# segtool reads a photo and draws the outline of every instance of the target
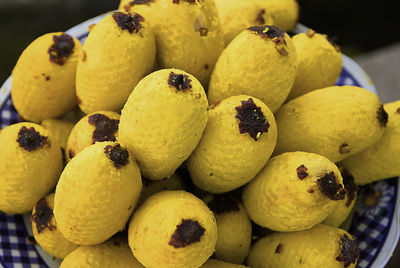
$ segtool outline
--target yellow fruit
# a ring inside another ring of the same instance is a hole
[[[25,122],[12,125],[1,130],[0,135],[0,142],[2,146],[0,153],[0,211],[12,214],[20,213],[25,213],[31,210],[37,201],[51,191],[55,186],[63,167],[61,147],[50,132],[38,124]]]
[[[231,263],[229,263],[213,259],[209,259],[206,263],[201,266],[201,268],[245,268],[248,266],[239,265]]]
[[[42,248],[45,251],[54,257],[62,259],[67,255],[79,246],[71,242],[64,238],[64,237],[58,229],[53,213],[54,203],[54,192],[41,199],[37,202],[33,209],[31,218],[33,234],[36,241]]]
[[[126,241],[121,239],[117,239],[113,238],[99,245],[89,246],[81,246],[68,255],[63,261],[60,266],[60,268],[144,268],[144,266],[137,261],[132,254]]]
[[[147,20],[137,13],[128,14],[120,12],[116,12],[102,19],[91,31],[83,46],[83,52],[78,63],[76,78],[76,89],[80,108],[87,114],[102,110],[111,111],[119,111],[123,106],[131,92],[142,77],[151,71],[155,57],[155,44],[154,37]]]
[[[67,159],[68,161],[76,155],[85,148],[97,142],[110,141],[116,141],[118,137],[118,128],[120,116],[118,113],[109,111],[100,111],[88,115],[82,118],[74,127],[69,135],[66,149]]]
[[[217,226],[213,214],[201,200],[189,193],[182,191],[166,191],[155,194],[144,202],[144,203],[134,214],[129,225],[128,235],[129,245],[134,255],[142,264],[148,268],[166,268],[170,267],[179,268],[197,268],[204,264],[214,251],[217,239]]]
[[[134,159],[125,148],[114,142],[99,142],[84,149],[68,163],[63,172],[57,185],[54,203],[54,213],[59,229],[65,238],[77,244],[84,245],[90,245],[102,243],[117,232],[123,229],[133,211],[142,189],[142,185],[140,173]]]
[[[56,119],[46,119],[41,122],[41,125],[52,133],[54,137],[60,145],[64,150],[67,148],[67,141],[70,134],[74,126],[74,123],[68,121]]]
[[[215,0],[215,3],[218,10],[218,14],[221,22],[221,27],[224,37],[225,41],[225,45],[227,45],[240,33],[247,28],[251,26],[259,26],[267,24],[272,26],[273,20],[270,13],[254,1],[221,0]]]
[[[308,229],[324,220],[334,209],[338,204],[338,200],[344,199],[346,191],[343,187],[342,178],[340,172],[334,163],[322,156],[311,153],[299,152],[292,152],[273,157],[251,183],[245,187],[243,195],[243,203],[250,218],[259,225],[277,231],[298,231]]]
[[[325,35],[317,33],[310,29],[309,29],[307,33],[301,33],[292,37],[293,43],[296,49],[297,55],[297,65],[298,63],[297,74],[294,83],[289,95],[288,100],[292,99],[314,90],[334,85],[342,69],[342,56],[339,47],[336,45]]]
[[[383,105],[388,114],[388,124],[382,138],[376,143],[368,149],[345,160],[342,163],[349,173],[354,176],[356,184],[361,185],[367,184],[374,181],[400,176],[400,144],[399,146],[400,138],[400,100]]]
[[[308,230],[288,233],[275,233],[259,240],[252,248],[246,263],[253,268],[288,268],[297,267],[318,268],[344,268],[342,267],[353,268],[356,266],[359,255],[359,251],[356,242],[352,236],[344,230],[321,224]]]
[[[143,15],[149,21],[155,36],[157,45],[157,59],[158,63],[161,68],[175,68],[183,70],[193,75],[206,87],[210,76],[216,62],[220,54],[224,48],[224,41],[217,10],[214,0],[180,0],[161,0],[147,1],[140,0],[138,1],[121,1],[120,8],[129,11],[133,11]]]
[[[22,53],[12,73],[12,89],[11,94],[13,103],[19,114],[26,120],[38,122],[44,119],[58,117],[64,114],[70,110],[76,105],[75,82],[75,77],[78,59],[81,48],[79,40],[61,32],[49,33],[42,36],[33,41]]]
[[[208,207],[213,211],[217,222],[218,237],[214,255],[217,259],[237,264],[243,263],[249,253],[252,234],[252,227],[251,222],[244,208],[236,198],[228,195],[215,195],[211,201],[207,203]]]
[[[268,160],[274,149],[277,138],[277,130],[275,120],[273,114],[265,104],[258,99],[242,95],[227,98],[215,107],[212,107],[208,112],[208,119],[205,131],[199,144],[187,162],[187,168],[195,185],[204,190],[214,193],[228,192],[245,184],[255,177],[257,173],[261,170]]]
[[[347,172],[344,168],[341,173],[343,180],[343,185],[347,192],[344,199],[339,201],[338,204],[331,214],[323,221],[324,224],[336,227],[340,227],[344,223],[351,213],[355,205],[357,197],[357,187],[354,181],[354,177]]]
[[[228,97],[243,94],[255,97],[261,100],[270,108],[273,113],[277,111],[286,99],[292,86],[296,75],[297,59],[295,48],[290,37],[276,26],[255,26],[249,28],[238,35],[228,46],[222,53],[217,62],[210,80],[208,92],[209,103],[212,104],[218,100],[222,100]]]
[[[138,203],[140,205],[145,200],[151,196],[159,192],[169,190],[185,190],[186,186],[184,180],[176,173],[175,173],[169,178],[168,178],[158,181],[144,179],[143,182],[143,190]]]
[[[268,12],[270,13],[275,25],[286,31],[292,30],[295,28],[299,15],[299,6],[296,0],[249,0],[258,4],[262,7]]]
[[[143,176],[149,179],[159,180],[171,176],[175,171],[189,156],[197,145],[205,128],[207,119],[207,99],[203,88],[195,77],[183,71],[175,69],[165,69],[153,73],[142,79],[130,96],[122,111],[119,129],[119,137],[122,144],[136,157]]]
[[[363,88],[352,86],[334,86],[313,91],[290,101],[284,105],[276,115],[276,120],[278,128],[278,139],[274,154],[280,154],[284,152],[299,151],[313,152],[328,157],[331,161],[336,162],[362,151],[373,145],[382,137],[387,121],[387,115],[379,99],[374,93],[370,92]]]

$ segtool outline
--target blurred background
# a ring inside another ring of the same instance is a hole
[[[400,98],[400,18],[395,0],[378,1],[346,0],[325,1],[317,0],[298,0],[301,8],[300,17],[300,22],[320,32],[336,38],[343,52],[357,61],[368,73],[377,87],[379,95],[385,103]],[[120,0],[98,0],[94,1],[84,0],[0,0],[0,81],[4,81],[8,77],[20,54],[25,47],[37,37],[49,32],[64,31],[83,21],[100,14],[117,8]],[[387,267],[400,267],[400,250],[398,246],[396,252]]]

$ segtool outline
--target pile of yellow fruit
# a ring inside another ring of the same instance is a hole
[[[0,211],[7,213],[32,213],[32,226],[36,240],[43,249],[54,257],[63,259],[61,267],[147,267],[151,268],[186,267],[305,267],[355,267],[359,254],[355,238],[339,227],[351,214],[357,195],[357,186],[400,175],[400,101],[383,105],[377,96],[363,88],[352,86],[334,86],[342,68],[340,48],[324,35],[311,30],[290,37],[285,31],[294,29],[298,16],[298,3],[294,0],[123,0],[118,11],[112,13],[90,28],[89,36],[82,47],[76,38],[61,32],[49,33],[36,39],[22,53],[12,73],[12,100],[23,121],[0,131]],[[261,238],[252,230],[256,225],[274,231]]]

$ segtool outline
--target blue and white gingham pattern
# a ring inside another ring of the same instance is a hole
[[[21,215],[7,215],[3,213],[0,213],[0,265],[9,268],[43,268],[48,267],[38,255],[33,245],[28,242],[28,235]]]
[[[361,189],[357,202],[357,206],[349,232],[355,236],[359,245],[360,253],[357,268],[373,267],[380,267],[384,265],[374,263],[386,241],[390,239],[389,230],[392,224],[397,224],[394,216],[399,209],[396,205],[398,190],[398,178],[395,179],[382,181],[367,186],[375,191],[380,191],[382,195],[373,206],[368,207],[363,204],[363,198],[366,188]],[[40,268],[49,267],[54,268],[54,264],[45,263],[43,259],[36,249],[28,241],[28,232],[21,215],[6,215],[0,211],[0,267],[11,268],[39,267]],[[335,85],[345,85],[362,86],[374,92],[374,86],[368,83],[369,79],[362,71],[359,66],[346,56],[343,56],[343,60],[344,67]],[[4,99],[4,103],[0,103],[0,130],[19,121],[19,116],[12,103],[9,88],[5,91],[0,91],[0,99]],[[85,22],[66,32],[76,37],[83,43],[88,35],[88,26],[99,21],[107,14],[103,15]],[[10,79],[4,84],[10,88]],[[397,242],[397,238],[392,238],[392,244]],[[386,263],[388,257],[381,262]],[[305,31],[300,27],[299,31]]]

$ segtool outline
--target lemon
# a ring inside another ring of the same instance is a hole
[[[133,1],[123,0],[120,4],[120,9],[122,10],[138,12],[148,19],[154,33],[157,45],[157,61],[160,68],[175,68],[183,70],[193,75],[206,87],[212,71],[217,60],[224,47],[224,38],[222,33],[217,9],[213,0],[175,0]]]
[[[208,93],[209,105],[217,101],[221,101],[228,97],[243,94],[257,98],[263,102],[275,113],[285,101],[293,84],[296,75],[297,63],[297,57],[295,48],[291,39],[286,33],[277,27],[271,25],[249,27],[238,35],[227,47],[222,53],[217,62],[212,74],[209,86]]]
[[[243,195],[243,203],[250,218],[257,224],[275,231],[298,231],[308,229],[324,220],[334,209],[338,204],[338,200],[344,200],[346,192],[343,186],[341,174],[335,164],[325,157],[316,154],[303,152],[292,152],[280,155],[271,159],[260,173],[245,187]]]
[[[183,71],[176,69],[165,69],[154,72],[142,79],[130,96],[121,113],[119,129],[119,140],[134,155],[137,160],[143,176],[149,179],[159,180],[171,176],[175,171],[189,156],[197,145],[205,128],[207,119],[207,99],[203,88],[195,77]]]
[[[25,122],[12,125],[5,128],[0,132],[0,142],[2,145],[2,150],[0,150],[0,211],[7,213],[25,213],[31,210],[37,201],[51,191],[55,186],[63,167],[62,156],[62,152],[57,141],[50,132],[38,124]]]
[[[64,238],[64,237],[58,229],[53,213],[54,203],[54,192],[41,199],[37,202],[33,209],[31,218],[33,234],[36,241],[43,249],[45,251],[51,255],[57,258],[63,259],[67,255],[79,246],[71,242]]]
[[[325,156],[334,162],[337,162],[365,150],[377,142],[382,136],[386,128],[388,118],[380,100],[375,94],[363,88],[352,86],[333,86],[310,92],[304,95],[290,101],[284,105],[276,115],[276,120],[278,128],[278,138],[276,148],[274,154],[276,155],[284,152],[301,151],[312,152]]]
[[[364,151],[359,153],[344,160],[342,163],[349,173],[354,176],[356,184],[363,185],[375,181],[400,176],[400,150],[398,145],[400,134],[400,100],[383,105],[388,114],[388,121],[387,128],[384,133],[382,138],[376,143]]]
[[[63,32],[47,33],[33,41],[21,54],[15,67],[12,72],[12,88],[11,95],[14,106],[20,115],[25,119],[31,121],[38,122],[45,119],[58,117],[66,113],[76,105],[75,82],[75,78],[78,59],[81,49],[80,41]]]
[[[90,245],[102,243],[117,232],[123,229],[134,209],[142,188],[140,172],[133,158],[125,148],[114,142],[99,142],[84,149],[67,164],[61,176],[55,192],[54,213],[59,229],[65,238],[77,244],[84,245]]]
[[[227,98],[219,104],[211,107],[208,113],[208,119],[206,129],[199,144],[196,149],[187,161],[187,168],[195,185],[204,190],[214,193],[221,193],[230,191],[243,185],[250,181],[261,170],[268,160],[274,149],[277,138],[277,129],[274,117],[272,113],[266,105],[258,99],[244,95],[240,95]]]
[[[331,268],[341,268],[345,267],[352,268],[356,267],[359,252],[356,240],[348,233],[341,229],[320,224],[308,230],[288,233],[275,233],[259,240],[252,248],[246,263],[253,268],[282,268],[303,267],[318,268],[322,267]]]
[[[191,194],[183,191],[165,191],[156,194],[147,199],[144,203],[134,214],[129,224],[128,237],[130,247],[135,257],[145,266],[149,268],[164,267],[162,268],[174,267],[197,268],[204,264],[214,251],[217,239],[217,226],[213,214],[202,201]]]
[[[66,257],[61,264],[59,268],[144,268],[144,266],[137,261],[132,254],[126,241],[122,239],[113,238],[99,245],[89,246],[80,246]]]
[[[131,13],[115,12],[100,21],[90,32],[82,48],[82,54],[79,59],[76,76],[76,90],[78,98],[79,107],[87,114],[102,110],[111,111],[119,111],[123,106],[131,92],[142,77],[151,71],[155,58],[155,45],[154,36],[146,18],[136,13]]]
[[[118,113],[110,111],[99,111],[85,116],[81,119],[78,122],[73,128],[68,138],[66,152],[68,161],[76,155],[85,148],[97,142],[110,141],[116,141],[118,137],[118,128],[120,116]]]
[[[227,45],[241,32],[247,28],[251,26],[259,26],[267,24],[272,26],[273,20],[270,13],[264,8],[254,1],[220,0],[214,0],[218,10],[218,14],[221,22],[221,27],[224,37],[225,41],[225,45]]]

